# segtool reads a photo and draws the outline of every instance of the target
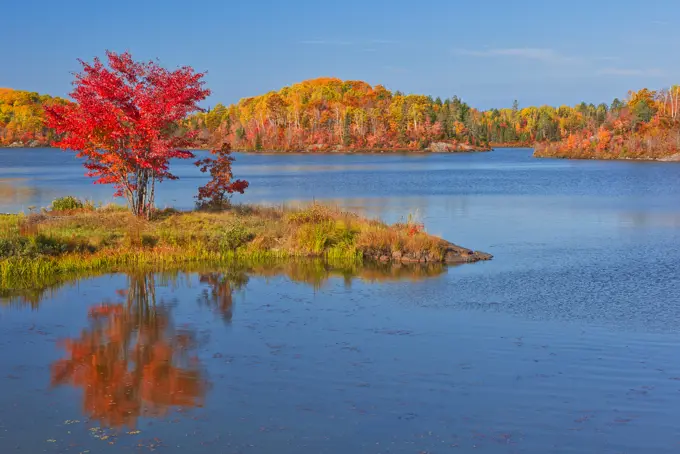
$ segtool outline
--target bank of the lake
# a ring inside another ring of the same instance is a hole
[[[124,265],[179,264],[197,262],[217,263],[246,259],[323,258],[361,261],[411,263],[465,263],[492,259],[489,254],[464,248],[425,232],[422,224],[411,220],[390,225],[335,208],[314,204],[304,208],[265,207],[253,205],[237,205],[217,212],[164,210],[157,212],[151,220],[138,219],[122,207],[85,208],[69,211],[48,211],[27,215],[0,215],[0,276],[7,278],[14,276],[31,277],[88,270],[105,270]]]
[[[680,161],[680,153],[676,149],[652,148],[647,148],[635,150],[617,150],[608,148],[602,149],[570,148],[561,143],[539,143],[534,146],[533,157],[540,158],[574,159],[579,160],[606,160],[676,162]]]
[[[315,146],[311,146],[297,150],[265,149],[260,150],[244,149],[235,149],[232,151],[243,153],[267,153],[296,154],[300,153],[311,154],[345,153],[349,154],[390,153],[463,153],[486,152],[492,151],[494,147],[490,145],[478,145],[460,144],[445,142],[435,142],[422,149],[398,148],[361,148],[338,146],[327,146],[323,145]],[[48,148],[57,151],[61,150],[48,144],[33,141],[29,143],[15,142],[5,146],[0,146],[0,149],[43,148]],[[210,147],[198,145],[195,150],[210,151]],[[503,147],[511,147],[511,145],[507,145]]]

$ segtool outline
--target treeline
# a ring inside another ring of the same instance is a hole
[[[218,147],[227,141],[234,150],[267,151],[396,150],[422,150],[445,151],[457,149],[484,149],[490,146],[513,145],[537,146],[536,155],[585,158],[661,158],[680,153],[680,88],[676,86],[660,91],[642,90],[629,93],[625,100],[615,99],[611,104],[563,106],[520,107],[516,101],[511,108],[478,110],[456,97],[445,99],[393,92],[380,85],[372,86],[362,81],[344,81],[333,78],[321,78],[303,82],[256,97],[246,98],[231,106],[219,104],[205,112],[193,115],[184,121],[184,126],[198,133],[196,147]],[[66,100],[29,92],[0,89],[0,145],[50,143],[55,135],[43,125],[42,105]]]
[[[545,142],[536,144],[535,156],[546,157],[605,159],[680,159],[680,87],[673,86],[668,89],[657,91],[643,89],[636,92],[631,91],[626,102],[613,104],[601,121],[591,122],[578,129],[564,132],[557,142]]]
[[[58,103],[62,104],[68,102],[63,99],[26,91],[22,91],[5,88],[0,88],[0,146],[40,146],[49,145],[55,137],[54,132],[50,129],[45,127],[43,106]]]
[[[616,99],[611,105],[582,103],[574,107],[565,106],[557,107],[546,106],[520,108],[517,102],[510,108],[481,111],[470,106],[454,95],[450,100],[420,95],[405,95],[400,92],[391,92],[381,85],[371,86],[365,82],[323,78],[304,82],[256,97],[243,99],[237,104],[228,107],[218,103],[212,110],[192,116],[187,123],[189,127],[198,131],[200,143],[205,146],[216,146],[225,141],[242,150],[311,150],[354,149],[361,150],[394,149],[421,150],[442,142],[448,143],[455,147],[480,147],[504,145],[532,145],[538,142],[558,142],[585,131],[596,131],[613,116],[628,109],[627,103]]]
[[[237,104],[226,107],[219,103],[210,111],[192,116],[187,123],[189,128],[200,131],[199,139],[204,146],[214,146],[226,141],[239,150],[303,150],[320,151],[333,150],[424,150],[434,144],[466,149],[487,147],[492,138],[487,135],[485,130],[480,128],[482,113],[455,97],[443,100],[421,95],[409,95],[391,91],[380,85],[372,86],[362,81],[344,81],[333,78],[321,78],[303,82],[261,96],[243,99]],[[516,140],[515,134],[507,133],[508,141]]]

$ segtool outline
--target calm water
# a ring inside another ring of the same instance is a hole
[[[469,452],[492,453],[675,453],[680,444],[680,164],[532,160],[528,149],[464,155],[238,155],[235,172],[251,182],[252,190],[240,200],[278,204],[322,200],[394,222],[412,212],[423,220],[431,233],[495,255],[492,262],[436,270],[328,270],[315,265],[293,264],[275,269],[188,270],[184,273],[109,275],[79,280],[22,298],[13,295],[0,310],[0,452],[121,452],[156,449],[170,452],[227,453],[408,453]],[[0,212],[48,205],[53,198],[68,194],[108,201],[111,188],[90,185],[72,155],[50,150],[0,150]],[[162,185],[158,204],[189,208],[201,177],[191,165],[179,164],[180,181]]]

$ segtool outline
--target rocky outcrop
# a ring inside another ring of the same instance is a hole
[[[437,152],[437,153],[457,151],[457,148],[453,145],[449,143],[443,142],[433,142],[428,149],[431,152]]]
[[[414,252],[402,251],[370,250],[364,251],[364,257],[373,260],[381,262],[420,263],[444,263],[451,264],[474,263],[474,262],[491,260],[494,257],[490,254],[479,251],[475,251],[449,243],[443,251],[420,251]]]
[[[25,143],[21,141],[16,141],[6,145],[6,148],[36,148],[45,146],[49,146],[36,140],[32,140],[26,143]]]
[[[432,142],[426,151],[436,153],[459,152],[491,151],[491,147],[477,146],[473,146],[466,144],[455,144],[447,142]]]

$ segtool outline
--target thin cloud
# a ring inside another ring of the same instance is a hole
[[[320,45],[341,46],[349,46],[355,44],[350,41],[327,40],[304,40],[299,42],[300,44],[309,45]]]
[[[549,64],[561,64],[581,62],[584,59],[577,57],[567,56],[549,48],[494,48],[490,49],[479,50],[461,49],[457,49],[453,52],[458,55],[485,58],[496,58],[500,57],[521,59],[538,61]]]
[[[614,76],[631,77],[662,77],[667,74],[662,70],[657,68],[644,69],[624,68],[604,68],[597,71],[598,75]]]

